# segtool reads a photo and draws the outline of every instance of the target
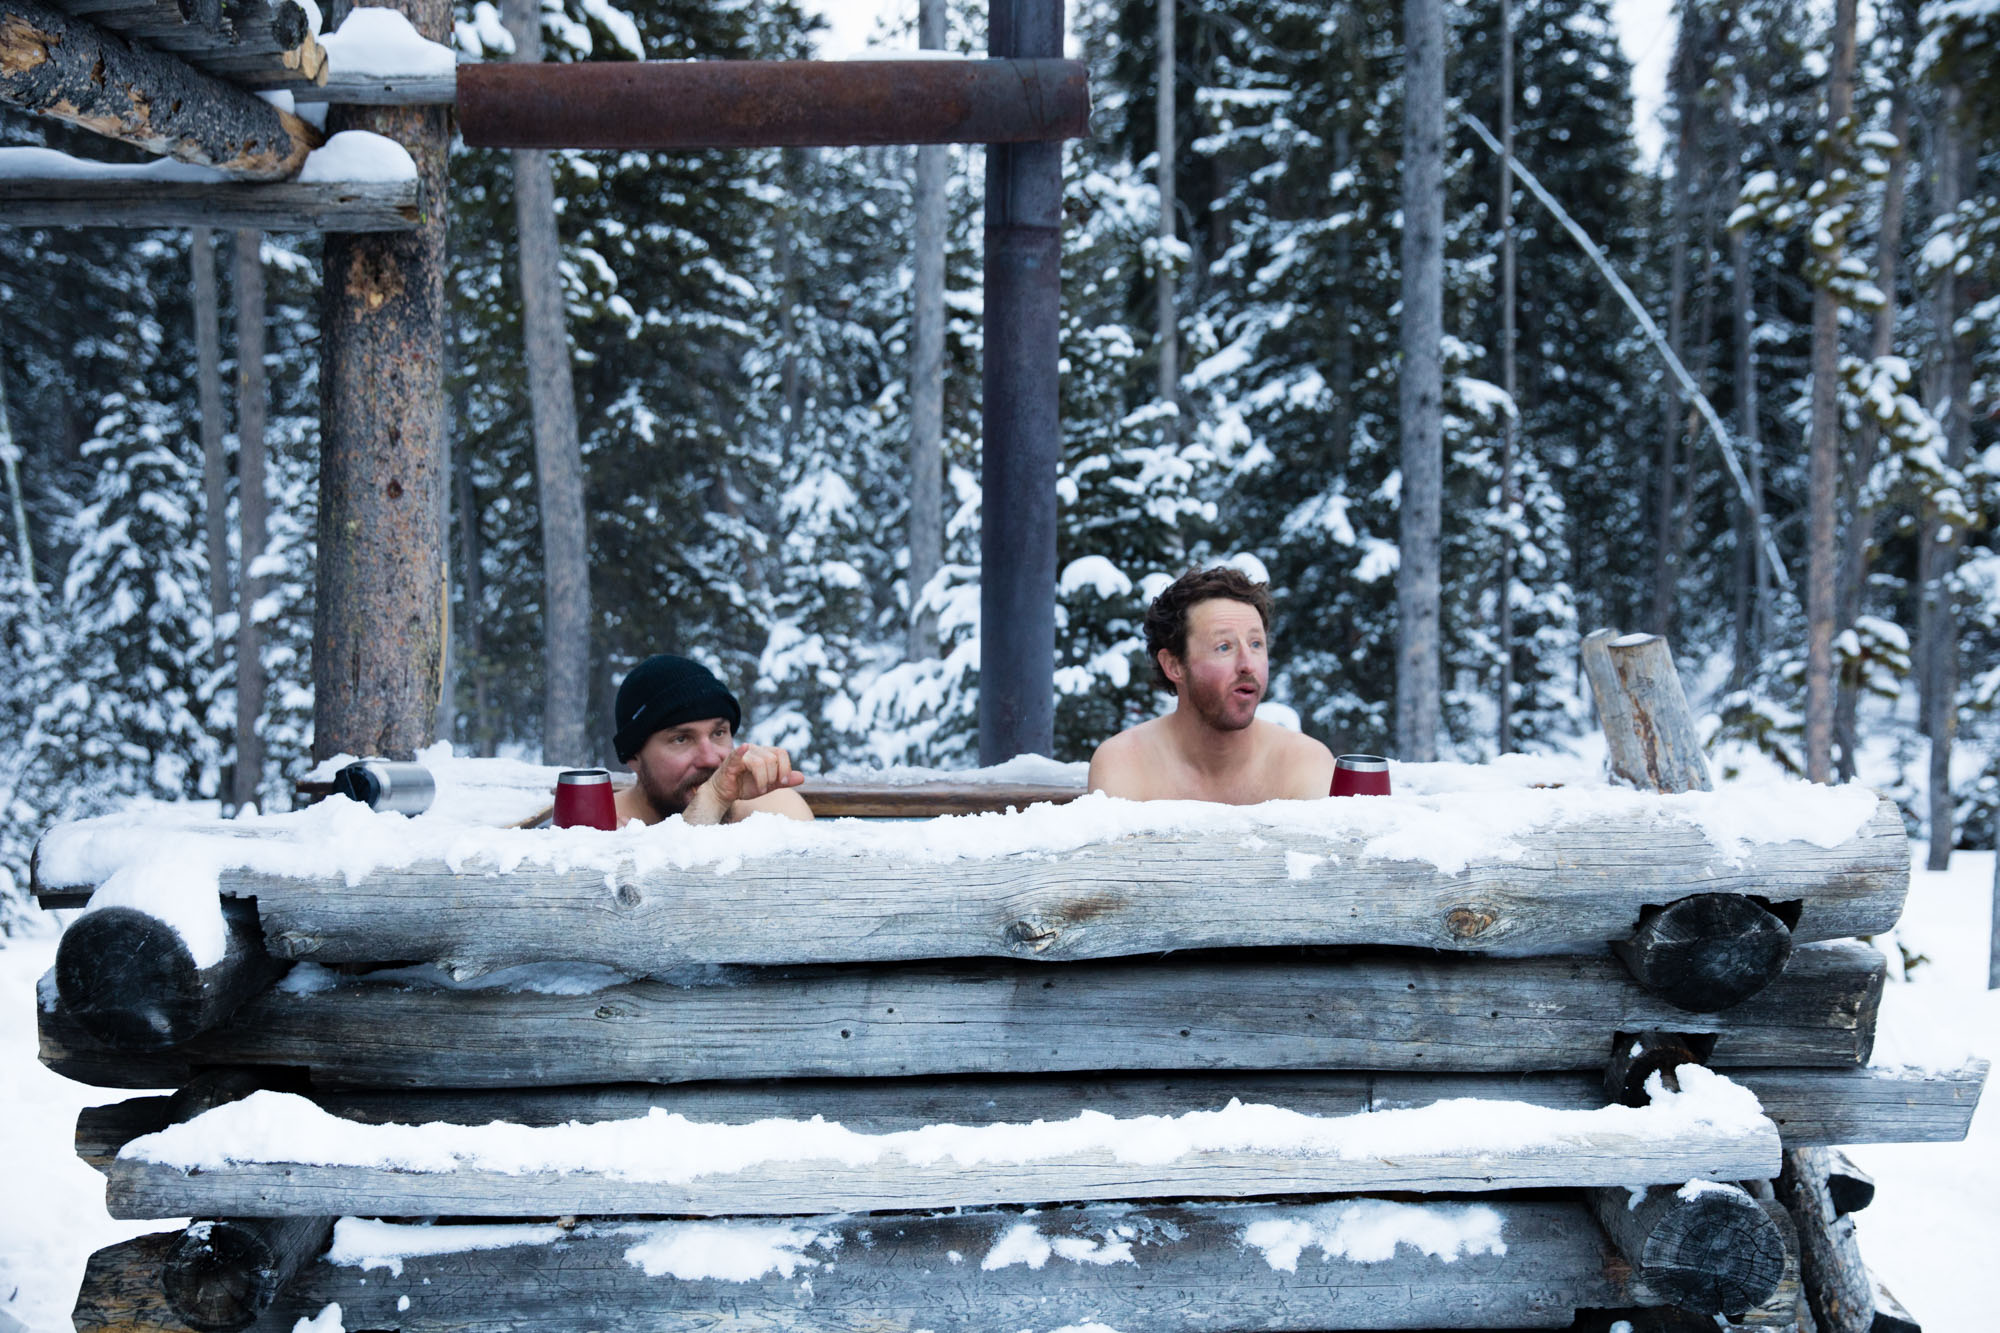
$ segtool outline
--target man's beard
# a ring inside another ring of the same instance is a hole
[[[663,818],[684,813],[694,794],[718,769],[712,768],[690,770],[677,786],[669,786],[655,776],[651,766],[642,763],[636,772],[637,783],[649,803]]]
[[[1247,728],[1255,721],[1255,704],[1239,719],[1232,711],[1233,693],[1239,681],[1233,678],[1224,690],[1211,692],[1202,688],[1189,679],[1186,698],[1204,724],[1218,731],[1233,731]],[[1260,686],[1257,702],[1261,702],[1263,690]]]

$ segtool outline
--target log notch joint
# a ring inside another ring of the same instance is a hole
[[[1737,894],[1698,894],[1658,908],[1648,908],[1630,939],[1614,942],[1611,947],[1639,983],[1681,1009],[1701,1013],[1718,1012],[1762,992],[1783,971],[1793,952],[1792,932],[1784,919],[1755,899]]]

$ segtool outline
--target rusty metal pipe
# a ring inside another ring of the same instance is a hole
[[[477,147],[669,150],[947,143],[1025,143],[1083,137],[1087,132],[1089,104],[1086,66],[1079,61],[1036,59],[751,62],[728,60],[669,62],[481,63],[460,66],[456,108],[465,143]]]

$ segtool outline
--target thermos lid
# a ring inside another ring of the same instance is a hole
[[[610,776],[607,770],[599,768],[563,770],[559,775],[558,780],[559,785],[593,785],[610,783]]]
[[[1389,762],[1384,758],[1379,756],[1360,754],[1345,754],[1338,757],[1336,762],[1339,769],[1358,772],[1385,772]]]

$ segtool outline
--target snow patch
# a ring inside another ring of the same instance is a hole
[[[417,180],[417,169],[407,149],[392,139],[367,131],[350,130],[335,134],[322,147],[310,153],[296,180],[302,183],[392,183]]]
[[[470,1251],[546,1245],[562,1238],[564,1231],[557,1224],[474,1224],[439,1227],[386,1223],[368,1219],[344,1217],[337,1220],[327,1258],[329,1262],[366,1271],[381,1268],[400,1278],[407,1259]]]
[[[149,863],[132,863],[111,874],[94,892],[83,914],[119,906],[146,913],[165,923],[179,936],[199,969],[221,963],[226,951],[227,931],[222,912],[217,871],[204,857],[194,856],[182,858],[163,857]]]
[[[643,1270],[650,1277],[670,1276],[684,1281],[713,1280],[749,1283],[774,1271],[788,1280],[799,1267],[816,1267],[819,1261],[802,1253],[815,1245],[831,1248],[829,1240],[817,1231],[790,1224],[733,1221],[652,1224],[644,1229],[648,1237],[625,1251],[626,1262]]]
[[[339,29],[318,39],[326,53],[330,70],[345,75],[388,78],[449,75],[455,71],[456,57],[449,47],[423,38],[402,12],[370,5],[351,10]]]
[[[1241,1243],[1261,1251],[1272,1269],[1296,1273],[1300,1257],[1308,1248],[1317,1248],[1326,1259],[1370,1263],[1387,1262],[1402,1244],[1449,1264],[1466,1255],[1506,1254],[1502,1218],[1498,1211],[1487,1205],[1409,1204],[1380,1200],[1362,1200],[1318,1206],[1287,1217],[1256,1221],[1244,1229]]]

